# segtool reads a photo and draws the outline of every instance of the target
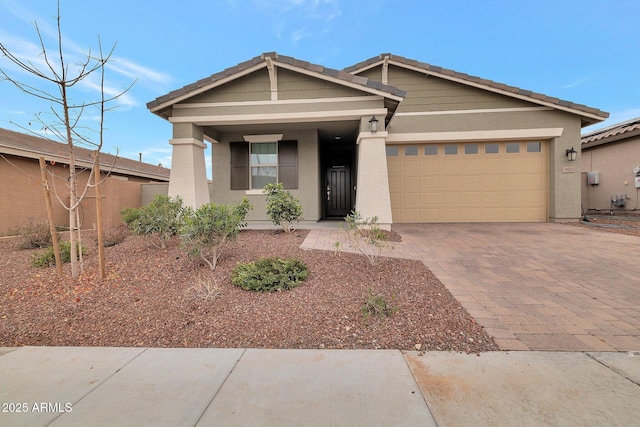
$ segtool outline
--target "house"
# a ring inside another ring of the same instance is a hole
[[[571,221],[580,218],[580,185],[579,160],[570,163],[566,151],[579,146],[582,127],[603,121],[609,114],[596,109],[385,53],[340,71],[274,53],[268,52],[155,99],[147,105],[151,112],[173,123],[173,155],[169,194],[182,196],[186,203],[194,207],[208,202],[229,203],[246,196],[255,206],[249,221],[266,221],[262,188],[266,183],[279,181],[300,199],[307,222],[343,217],[355,208],[365,217],[377,216],[382,227],[389,228],[392,222],[430,222]],[[205,170],[204,150],[206,142],[211,143],[213,186],[209,193]]]
[[[43,222],[47,220],[47,214],[42,185],[39,157],[43,156],[47,164],[48,182],[52,192],[52,201],[54,221],[57,226],[68,227],[69,221],[68,212],[56,198],[56,194],[63,202],[68,202],[68,146],[54,141],[5,129],[0,129],[0,207],[0,235],[4,235],[17,227],[25,225],[30,221]],[[145,183],[165,183],[169,181],[170,171],[163,167],[101,153],[100,162],[102,177],[107,179],[101,184],[103,223],[106,228],[121,223],[120,211],[127,207],[139,207],[141,203],[141,186]],[[93,158],[93,151],[79,147],[74,147],[78,176],[78,184],[83,188],[87,181]],[[80,208],[81,228],[86,229],[94,228],[96,223],[95,198],[95,188],[90,188]]]
[[[633,211],[639,209],[640,169],[640,117],[584,134],[581,141],[582,160],[581,164],[582,180],[582,204],[585,211],[603,211],[609,212]]]

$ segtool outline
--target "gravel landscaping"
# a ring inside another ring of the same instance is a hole
[[[307,233],[299,230],[288,235],[279,231],[244,230],[236,241],[228,244],[215,272],[188,257],[175,238],[166,249],[157,248],[149,238],[129,235],[124,242],[106,249],[107,277],[100,281],[97,271],[97,251],[94,236],[85,233],[83,244],[89,249],[84,260],[85,271],[77,282],[56,277],[54,268],[30,267],[32,256],[42,250],[19,250],[15,239],[0,239],[0,346],[46,345],[51,346],[115,346],[370,349],[445,350],[472,352],[499,350],[494,342],[421,262],[383,258],[374,266],[362,255],[299,249]],[[230,273],[237,264],[269,256],[297,258],[306,264],[310,273],[306,281],[292,290],[269,293],[245,291],[231,284]],[[640,222],[637,218],[601,216],[589,216],[589,223],[572,223],[567,225],[640,237]],[[394,309],[389,317],[364,316],[362,308],[368,298],[381,297]],[[66,276],[70,276],[69,265],[65,264]],[[392,240],[400,237],[391,232]]]
[[[106,248],[107,278],[102,280],[97,277],[97,250],[93,236],[85,235],[83,244],[89,249],[84,261],[85,269],[77,283],[55,277],[55,268],[36,268],[30,266],[31,255],[39,250],[17,250],[15,240],[0,241],[0,345],[196,347],[449,350],[471,352],[498,350],[494,342],[422,263],[416,261],[382,258],[374,266],[362,255],[299,249],[307,231],[296,231],[290,234],[273,231],[246,230],[226,247],[215,272],[189,258],[175,239],[164,249],[157,248],[148,238],[131,235],[122,243]],[[309,269],[309,277],[299,286],[291,290],[268,293],[245,291],[231,284],[230,273],[237,263],[268,256],[293,257],[303,261]],[[394,310],[390,316],[365,316],[361,308],[370,297],[382,297]]]

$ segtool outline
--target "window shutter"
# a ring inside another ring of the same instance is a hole
[[[279,169],[278,174],[279,180],[283,185],[284,189],[298,189],[298,164],[297,141],[280,141],[278,149],[278,165]]]
[[[232,142],[230,145],[230,174],[231,190],[249,190],[249,142]]]

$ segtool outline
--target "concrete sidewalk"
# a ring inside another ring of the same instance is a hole
[[[399,426],[594,425],[638,425],[640,416],[640,353],[495,352],[471,355],[447,352],[405,353],[395,350],[309,350],[24,347],[0,350],[0,425],[5,426],[139,426],[361,426]]]

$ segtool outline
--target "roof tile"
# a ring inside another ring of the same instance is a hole
[[[617,136],[636,131],[640,131],[640,117],[623,122],[615,124],[611,126],[588,133],[583,135],[581,139],[581,144],[584,145],[600,141],[602,143],[606,143],[608,139]],[[599,145],[598,143],[593,145]]]
[[[53,156],[67,158],[68,145],[32,135],[17,132],[6,129],[0,128],[0,152],[3,152],[2,147],[17,149],[29,152],[35,155]],[[113,166],[121,170],[126,170],[130,176],[145,176],[154,175],[156,180],[168,181],[170,170],[160,165],[154,165],[101,152],[100,155],[100,164],[105,170]],[[93,155],[94,151],[77,146],[75,146],[74,151],[76,158],[79,162],[90,163],[93,161]]]

